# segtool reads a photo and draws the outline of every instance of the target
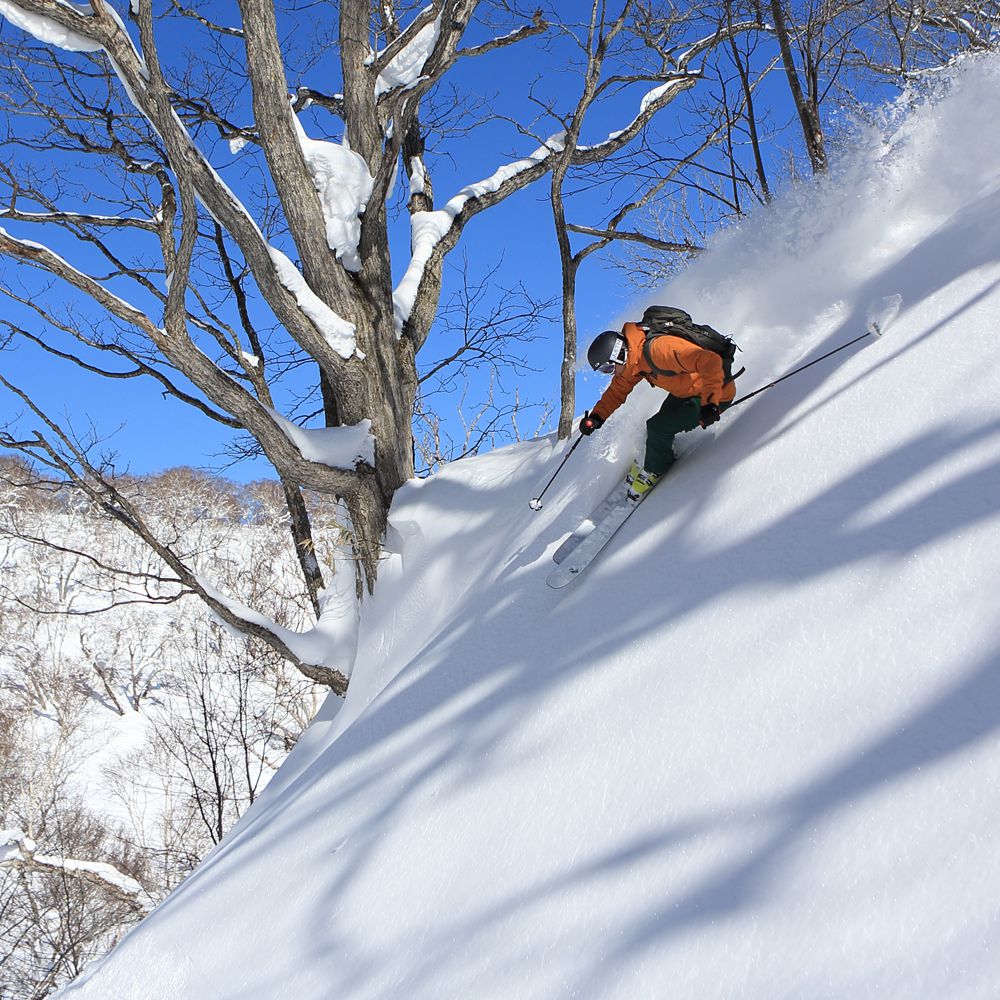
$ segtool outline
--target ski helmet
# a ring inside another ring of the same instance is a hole
[[[615,365],[624,363],[627,355],[627,346],[625,338],[619,333],[615,331],[604,331],[594,339],[588,351],[588,362],[594,370],[608,374],[613,372]]]

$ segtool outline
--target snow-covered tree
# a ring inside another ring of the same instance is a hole
[[[8,458],[0,461],[0,630],[6,640],[0,654],[0,997],[22,1000],[42,996],[75,976],[183,879],[254,799],[282,762],[315,711],[325,689],[311,683],[271,648],[221,626],[199,603],[172,587],[173,599],[158,600],[160,568],[140,538],[67,490],[49,496],[24,487],[32,472],[23,462]],[[210,564],[222,589],[265,611],[275,624],[302,628],[310,605],[296,582],[297,564],[290,549],[280,488],[272,483],[244,486],[184,469],[121,481],[148,523],[201,573]],[[88,545],[100,552],[100,559],[83,553]]]
[[[301,572],[317,618],[321,618],[329,574],[317,558],[308,494],[341,498],[350,524],[360,590],[373,585],[389,503],[414,469],[412,424],[418,384],[417,355],[428,339],[439,302],[444,261],[474,217],[549,174],[553,167],[593,165],[629,147],[653,117],[699,79],[690,55],[708,49],[728,31],[694,5],[685,16],[654,4],[596,2],[581,11],[591,28],[613,21],[631,40],[626,59],[603,67],[609,80],[587,79],[588,92],[614,98],[619,119],[600,142],[580,143],[573,98],[540,100],[528,80],[512,80],[522,94],[521,119],[476,106],[462,67],[550,32],[547,17],[512,0],[435,0],[425,5],[347,0],[322,8],[243,0],[229,10],[136,0],[120,12],[107,0],[77,6],[53,0],[3,0],[5,148],[15,153],[0,169],[7,205],[0,213],[0,252],[10,263],[3,289],[36,323],[4,322],[8,341],[28,341],[64,362],[114,379],[141,379],[250,441],[249,448],[269,460],[282,486]],[[225,623],[261,638],[313,678],[343,691],[347,670],[215,589],[146,519],[99,454],[96,437],[84,439],[40,408],[31,390],[0,376],[26,417],[3,431],[1,444],[27,453],[146,541],[182,589],[198,594]],[[503,136],[480,144],[492,161],[442,203],[435,202],[429,145],[447,153],[448,131],[487,123],[508,123]],[[404,219],[395,221],[390,207],[403,175],[409,192]],[[505,155],[512,125],[523,152]]]

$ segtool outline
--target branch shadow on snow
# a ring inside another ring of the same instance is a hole
[[[762,841],[755,841],[742,859],[722,867],[687,893],[670,899],[670,906],[656,906],[635,919],[614,950],[580,972],[579,987],[599,995],[600,985],[646,950],[667,946],[673,939],[697,927],[725,919],[740,910],[763,906],[782,879],[781,863],[812,837],[825,820],[838,810],[850,808],[887,785],[944,760],[995,734],[1000,726],[1000,645],[986,654],[968,674],[916,713],[891,724],[881,738],[858,749],[824,774],[820,774],[780,800],[745,810],[743,820],[770,816],[778,821],[778,829]],[[665,830],[662,844],[652,841],[648,849],[660,851],[669,846],[673,834]],[[738,823],[742,817],[726,817],[725,824]]]
[[[708,555],[700,548],[685,548],[682,530],[669,543],[670,578],[684,583],[637,601],[630,573],[605,570],[587,583],[600,588],[599,617],[585,589],[540,597],[541,575],[530,567],[506,574],[507,598],[496,604],[473,606],[436,633],[358,720],[299,777],[294,786],[259,813],[234,859],[240,867],[265,858],[289,835],[326,844],[309,879],[321,883],[313,896],[312,961],[331,968],[332,984],[346,995],[371,990],[388,955],[368,951],[334,918],[339,900],[366,876],[384,838],[408,808],[432,795],[447,795],[515,763],[503,750],[504,737],[545,691],[577,682],[590,664],[648,629],[661,628],[731,591],[816,577],[879,555],[903,556],[994,515],[1000,475],[995,464],[970,471],[876,522],[856,522],[855,513],[956,453],[1000,434],[1000,420],[981,426],[923,436],[851,473],[777,523]],[[715,917],[758,905],[781,876],[781,863],[806,833],[842,808],[925,765],[950,756],[1000,728],[1000,675],[996,650],[963,681],[912,716],[888,727],[887,735],[773,803],[748,804],[747,813],[771,812],[778,829],[738,862],[725,864],[679,899],[638,916],[614,949],[581,973],[580,982],[593,994],[598,980],[629,964],[637,955]],[[431,982],[491,928],[566,891],[740,821],[740,817],[710,815],[642,837],[620,852],[589,860],[531,888],[484,907],[475,918],[429,928],[415,956],[414,983]],[[522,630],[540,640],[525,660],[517,643],[484,645],[479,636],[517,635]],[[306,794],[315,810],[291,832],[281,826],[281,816]],[[704,484],[683,494],[688,514],[694,516]],[[331,826],[328,813],[352,816],[348,829]],[[433,996],[433,986],[413,985],[413,996]],[[653,520],[658,513],[651,501],[639,514]],[[532,782],[530,759],[522,761],[524,782]],[[836,539],[816,538],[838,524]],[[275,988],[288,970],[275,969]],[[348,780],[336,780],[337,769],[347,769]],[[441,716],[428,732],[427,717]],[[521,564],[515,551],[507,568]]]
[[[762,583],[790,583],[882,554],[903,556],[994,515],[1000,472],[996,463],[970,472],[876,523],[850,527],[860,501],[863,507],[952,455],[1000,433],[1000,420],[965,432],[942,432],[913,440],[889,459],[872,462],[775,525],[710,557],[675,545],[663,556],[670,564],[669,579],[683,581],[683,587],[666,587],[630,613],[636,602],[633,581],[628,573],[602,575],[597,598],[601,636],[560,662],[555,648],[540,649],[534,676],[518,678],[518,685],[534,690],[568,671],[571,677],[642,631],[677,620],[706,602],[720,600],[727,588],[755,587]],[[580,995],[600,995],[599,979],[609,980],[642,950],[662,946],[683,931],[763,901],[771,881],[780,879],[780,864],[801,839],[828,816],[884,786],[979,741],[1000,728],[1000,650],[993,650],[967,678],[912,716],[892,724],[883,738],[858,750],[827,774],[820,774],[778,802],[747,806],[747,815],[772,814],[780,828],[734,865],[723,867],[682,898],[654,908],[636,921],[612,953],[604,953],[579,977]],[[593,861],[538,887],[537,895],[514,896],[481,921],[502,921],[513,911],[542,904],[543,900],[619,866],[624,871],[638,859],[674,849],[679,840],[699,837],[740,818],[708,818],[687,827],[664,829],[661,835],[644,838],[621,853]],[[555,620],[552,633],[582,636],[586,598],[573,595],[555,613],[577,611],[577,629]],[[845,524],[834,544],[815,545],[816,525]],[[481,927],[449,928],[451,941],[461,931],[477,934]],[[768,559],[780,540],[781,561]],[[436,959],[447,962],[447,949],[442,947]]]
[[[872,558],[904,556],[995,516],[1000,474],[997,463],[972,469],[873,522],[856,514],[960,452],[1000,435],[1000,420],[920,436],[845,476],[779,521],[708,553],[676,530],[657,557],[669,560],[670,572],[658,592],[637,596],[631,571],[598,564],[585,586],[555,596],[545,590],[538,538],[528,532],[520,549],[504,551],[525,511],[522,504],[488,549],[479,547],[478,490],[454,482],[448,496],[449,510],[469,512],[449,550],[436,557],[439,571],[473,556],[484,563],[473,584],[492,575],[504,582],[502,599],[495,586],[427,637],[352,725],[280,793],[267,800],[146,923],[151,928],[174,915],[181,919],[229,878],[241,883],[255,864],[267,865],[289,837],[316,844],[308,870],[289,871],[290,897],[272,906],[310,909],[310,959],[328,978],[330,995],[396,995],[374,992],[394,948],[412,951],[410,996],[431,997],[441,976],[459,979],[470,950],[512,916],[543,910],[547,902],[574,887],[586,885],[763,813],[772,817],[770,832],[734,861],[731,856],[679,897],[635,915],[615,944],[579,969],[580,995],[595,995],[638,956],[714,919],[759,906],[782,879],[782,863],[810,831],[842,809],[925,766],[945,759],[1000,730],[1000,650],[995,649],[954,686],[914,713],[887,725],[884,735],[774,801],[746,804],[745,815],[706,815],[648,832],[620,850],[587,858],[557,874],[483,904],[473,916],[428,927],[423,941],[376,945],[358,940],[349,922],[336,919],[340,901],[373,874],[381,849],[407,810],[433,796],[454,794],[497,771],[519,765],[528,796],[532,790],[531,749],[513,761],[504,740],[541,696],[575,682],[625,642],[680,621],[700,607],[743,589],[811,579]],[[669,507],[677,524],[696,518],[701,498],[716,487],[699,461],[697,484],[651,498],[627,529],[633,539]],[[717,447],[748,454],[773,434],[773,415],[750,407]],[[265,967],[248,971],[256,996],[279,995],[302,969],[278,957]],[[789,384],[783,403],[790,408],[820,392],[829,370]],[[551,540],[572,523],[565,503],[544,528]],[[258,924],[251,908],[232,919],[250,935]],[[494,640],[523,633],[537,640],[533,649]],[[237,978],[218,989],[220,997],[239,996]],[[830,339],[831,343],[852,329],[853,316]],[[409,864],[419,864],[420,844],[413,844]],[[876,284],[889,290],[893,269]]]

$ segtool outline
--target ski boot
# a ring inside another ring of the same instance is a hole
[[[658,481],[660,476],[649,472],[639,466],[638,461],[633,461],[631,468],[625,479],[627,490],[627,500],[634,502],[640,500]]]

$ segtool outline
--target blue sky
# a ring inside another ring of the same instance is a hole
[[[216,464],[230,433],[159,391],[148,379],[109,381],[80,371],[26,345],[3,356],[4,371],[13,382],[29,387],[40,403],[55,416],[69,418],[77,433],[87,434],[92,425],[106,441],[105,449],[119,453],[117,468],[142,473],[182,464]],[[553,322],[540,325],[540,340],[530,347],[530,363],[539,373],[508,377],[524,400],[548,400],[557,409],[562,337],[558,297],[560,277],[546,179],[472,220],[450,261],[442,301],[454,286],[464,256],[469,262],[473,282],[500,265],[497,281],[510,286],[521,282],[533,297],[554,299]],[[546,50],[531,42],[478,59],[462,61],[454,74],[461,84],[485,99],[491,108],[528,123],[539,109],[525,97],[527,84],[537,85],[537,94],[559,97],[569,106],[580,84],[573,74],[564,72],[568,50],[558,45]],[[429,156],[438,205],[464,185],[489,175],[502,163],[531,152],[537,145],[534,137],[519,135],[509,123],[498,121],[483,125],[449,148],[446,156]],[[582,342],[651,299],[650,293],[631,286],[622,270],[608,267],[604,255],[594,255],[582,266],[577,287],[577,317]],[[646,87],[638,83],[589,119],[581,141],[596,142],[631,118]],[[607,212],[607,191],[594,191],[571,202],[571,221],[600,225]],[[211,152],[213,162],[233,188],[239,190],[239,162],[220,140]],[[310,134],[337,138],[335,122],[323,113],[308,113],[303,120]],[[577,411],[582,411],[600,391],[600,381],[588,373],[578,387]],[[329,92],[337,89],[322,61],[302,82]],[[400,274],[406,262],[407,227],[404,214],[398,221],[395,265]],[[268,474],[266,463],[244,463],[227,471],[241,480]],[[670,135],[678,114],[672,105],[656,121],[662,133]],[[37,228],[11,226],[16,235],[50,242]],[[38,320],[16,307],[8,317],[29,326]],[[537,124],[540,137],[554,133],[559,127],[552,121]],[[521,423],[522,432],[533,432],[537,420],[529,415]],[[11,399],[4,396],[0,417],[11,416]],[[0,276],[12,274],[12,265],[0,261]],[[77,258],[56,241],[51,243],[76,263]],[[457,423],[446,411],[445,420],[459,434]],[[420,357],[429,359],[434,350],[432,342]],[[55,286],[45,294],[59,297],[61,290]],[[469,395],[474,403],[482,384]],[[697,303],[683,304],[696,313]],[[771,88],[780,99],[780,85]],[[16,31],[4,23],[2,32]],[[612,206],[623,198],[616,192]]]

